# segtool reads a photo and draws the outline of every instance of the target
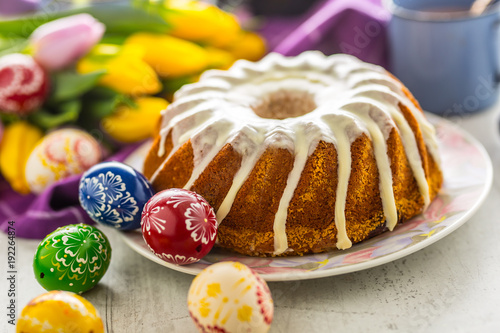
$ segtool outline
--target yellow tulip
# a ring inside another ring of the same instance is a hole
[[[168,9],[164,17],[167,22],[172,25],[172,29],[169,33],[173,36],[217,47],[222,47],[227,45],[236,39],[241,29],[239,24],[234,15],[225,12],[213,5],[193,0],[164,0],[164,6]]]
[[[38,141],[42,138],[43,134],[41,130],[25,121],[18,121],[8,126],[5,130],[0,146],[0,169],[4,177],[10,184],[14,190],[22,194],[28,194],[30,191],[25,176],[25,167],[28,157]]]
[[[206,50],[200,46],[191,42],[167,35],[140,32],[132,35],[126,40],[125,45],[140,48],[144,53],[143,60],[153,67],[160,77],[170,78],[174,78],[194,74],[206,69],[209,63],[208,54]]]
[[[138,108],[133,108],[124,105],[120,107],[111,115],[104,118],[101,123],[102,127],[111,137],[120,142],[129,143],[140,141],[151,137],[155,134],[157,125],[161,116],[160,112],[168,106],[168,102],[162,98],[154,97],[140,97],[134,100]]]
[[[231,53],[227,51],[213,47],[206,47],[205,49],[208,53],[209,63],[207,67],[217,69],[222,69],[224,70],[229,68],[234,63],[235,59]]]
[[[79,73],[83,74],[99,70],[106,70],[106,74],[101,77],[99,84],[110,88],[121,93],[132,95],[155,94],[161,90],[161,84],[153,68],[143,60],[144,54],[140,48],[128,47],[123,47],[107,44],[100,44],[93,49],[91,53],[79,61],[76,68]]]
[[[245,59],[251,61],[256,61],[262,58],[266,52],[266,46],[265,42],[262,37],[255,33],[246,31],[242,31],[236,40],[232,43],[223,48],[232,54],[234,58],[239,59]]]

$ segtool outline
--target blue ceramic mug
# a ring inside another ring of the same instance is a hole
[[[494,104],[497,98],[500,67],[499,33],[500,29],[500,0],[495,1],[480,16],[472,16],[469,10],[474,0],[386,0],[385,5],[393,14],[388,28],[391,51],[390,56],[391,71],[406,85],[419,101],[424,110],[443,115],[461,115],[482,110]]]

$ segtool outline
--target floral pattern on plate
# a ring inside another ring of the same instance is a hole
[[[140,233],[121,234],[126,243],[143,256],[175,270],[195,275],[208,266],[221,261],[239,261],[259,273],[265,280],[272,281],[297,280],[331,276],[365,269],[383,264],[398,259],[422,249],[449,234],[467,221],[485,199],[491,186],[493,173],[490,159],[483,146],[466,132],[447,120],[431,114],[426,115],[436,128],[440,149],[444,179],[443,188],[435,199],[424,213],[398,226],[391,232],[387,232],[358,244],[347,250],[340,251],[336,250],[324,253],[293,257],[267,258],[259,258],[240,255],[221,249],[213,249],[210,254],[197,263],[185,266],[174,266],[158,259],[149,251]],[[138,152],[129,158],[129,164],[139,164],[144,157],[144,148],[140,147]]]

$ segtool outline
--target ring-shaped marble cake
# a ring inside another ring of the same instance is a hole
[[[237,61],[228,71],[214,70],[205,72],[197,83],[184,86],[175,94],[173,103],[163,112],[160,130],[145,161],[144,172],[156,190],[171,188],[184,188],[197,192],[214,207],[219,224],[218,239],[219,246],[252,256],[299,255],[337,249],[346,249],[357,243],[381,233],[423,212],[438,193],[443,181],[435,130],[427,120],[418,103],[404,85],[384,69],[343,54],[328,56],[314,50],[295,57],[286,57],[272,52],[259,62]]]

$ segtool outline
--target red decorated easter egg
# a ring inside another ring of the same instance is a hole
[[[4,112],[15,113],[21,115],[27,114],[41,106],[47,96],[49,89],[49,80],[47,75],[43,69],[37,64],[33,58],[27,55],[19,54],[10,54],[0,58],[0,111]]]
[[[159,192],[155,195],[145,204],[142,216],[141,226],[144,239],[153,253],[158,257],[167,262],[180,265],[190,264],[198,261],[210,251],[216,241],[217,231],[217,220],[213,209],[202,196],[190,191],[181,189],[170,189]]]

